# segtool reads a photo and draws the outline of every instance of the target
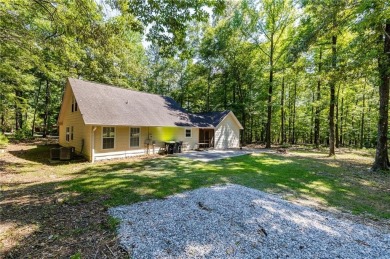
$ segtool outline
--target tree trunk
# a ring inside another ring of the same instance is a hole
[[[211,68],[210,66],[209,70],[207,82],[207,96],[206,111],[209,112],[210,110],[210,91],[211,85],[210,87],[211,81]]]
[[[314,142],[313,138],[314,136],[314,116],[315,118],[314,113],[314,108],[315,107],[311,106],[311,112],[310,129],[310,135],[309,140],[310,144],[313,144]],[[312,101],[314,104],[315,100],[315,94],[313,91],[312,96]]]
[[[335,125],[334,121],[335,111],[335,83],[336,85],[335,75],[332,75],[332,78],[330,84],[330,96],[329,117],[329,156],[334,156],[335,154]],[[335,73],[336,72],[337,58],[336,46],[337,42],[337,36],[335,35],[333,36],[332,37],[332,65],[333,73]]]
[[[50,85],[49,80],[46,80],[46,87],[45,102],[45,106],[44,121],[43,138],[46,138],[48,134],[49,109],[50,97]]]
[[[3,108],[2,111],[0,121],[0,129],[3,134],[6,130],[5,129],[5,111]]]
[[[343,145],[343,136],[344,132],[343,134],[344,118],[344,97],[342,97],[341,102],[341,109],[340,124],[340,128],[339,143],[342,147]]]
[[[265,137],[264,139],[266,124],[265,126],[263,122],[262,125],[260,135],[260,139],[263,144],[265,141]]]
[[[247,131],[246,128],[246,114],[244,110],[240,111],[242,112],[241,116],[242,120],[242,125],[244,129],[242,130],[241,131],[242,135],[241,136],[241,142],[239,142],[243,145],[246,145],[246,138],[245,136]]]
[[[365,115],[365,86],[364,84],[363,91],[362,108],[361,118],[360,133],[360,148],[362,149],[364,145],[364,131]]]
[[[34,106],[34,112],[33,116],[32,127],[31,135],[33,138],[35,131],[36,114],[37,113],[38,107],[38,102],[41,89],[42,83],[40,79],[39,83],[38,92],[37,90]]]
[[[254,129],[253,125],[254,127],[253,116],[251,113],[250,118],[250,142],[248,143],[252,143],[253,141],[253,127]]]
[[[292,126],[292,144],[295,144],[296,142],[296,133],[295,129],[296,115],[296,109],[297,85],[297,79],[296,77],[294,84],[294,92],[293,109]]]
[[[5,133],[6,129],[5,123],[6,125],[5,115],[6,111],[4,99],[5,99],[4,95],[0,94],[0,102],[1,100],[0,106],[1,104],[0,108],[1,112],[0,121],[0,129],[2,133]]]
[[[23,95],[23,94],[21,91],[17,90],[15,90],[15,99],[16,97],[15,104],[15,130],[18,130],[23,128],[23,117],[22,113],[21,106]]]
[[[319,147],[320,142],[319,137],[320,139],[320,115],[321,109],[320,105],[321,97],[321,79],[322,59],[322,48],[320,48],[319,58],[318,69],[317,91],[317,97],[316,101],[317,103],[315,111],[315,120],[314,125],[315,123],[314,138],[314,143],[317,148]]]
[[[339,148],[339,105],[338,105],[340,89],[341,85],[339,83],[339,85],[336,98],[336,113],[335,134],[335,142],[336,148]]]
[[[237,103],[236,102],[236,85],[234,82],[232,85],[233,100],[233,104]]]
[[[290,83],[288,86],[288,98],[289,96],[288,103],[288,109],[289,113],[288,120],[288,135],[289,143],[293,142],[292,141],[292,133],[291,135],[292,127],[291,129],[292,122],[292,105],[291,90]]]
[[[280,143],[282,146],[285,142],[285,133],[284,126],[285,120],[284,122],[285,117],[284,112],[284,98],[285,82],[285,78],[283,73],[282,82],[281,99],[281,139]]]
[[[388,120],[389,89],[389,80],[390,74],[389,70],[390,64],[390,20],[386,20],[385,34],[381,37],[381,43],[384,35],[384,43],[383,54],[379,56],[378,63],[378,68],[380,77],[379,96],[380,101],[379,108],[378,135],[377,139],[376,154],[374,163],[372,168],[374,171],[383,170],[388,170],[389,166],[387,146]]]
[[[270,56],[269,60],[270,64],[269,81],[268,95],[267,112],[267,118],[266,137],[266,148],[271,148],[271,130],[272,110],[272,102],[273,82],[273,57],[274,51],[273,40],[273,36],[271,36]]]
[[[226,111],[227,107],[227,90],[226,77],[224,76],[222,80],[223,80],[224,97],[223,102],[224,100],[224,108]]]

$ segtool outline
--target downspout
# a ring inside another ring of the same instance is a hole
[[[92,129],[91,140],[91,157],[92,157],[91,161],[93,164],[95,160],[95,156],[94,141],[94,135],[97,128],[95,125]]]

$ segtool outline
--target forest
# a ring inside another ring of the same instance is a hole
[[[329,155],[334,155],[338,147],[377,148],[373,170],[389,169],[387,149],[390,64],[390,6],[387,0],[196,0],[19,0],[2,0],[0,4],[0,90],[0,124],[2,132],[13,132],[16,138],[24,139],[37,135],[45,136],[56,133],[56,124],[67,77],[74,77],[169,96],[190,112],[232,110],[243,125],[241,144],[264,144],[267,148],[277,144],[283,146],[302,144],[329,148]]]

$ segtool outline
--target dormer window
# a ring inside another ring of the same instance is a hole
[[[73,96],[72,100],[72,104],[71,111],[74,112],[78,110],[78,105],[76,100]]]

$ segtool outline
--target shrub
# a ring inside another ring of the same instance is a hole
[[[2,133],[0,133],[0,148],[5,148],[7,146],[8,142],[8,138]]]
[[[15,132],[15,136],[14,136],[16,140],[23,140],[27,139],[32,138],[31,131],[31,130],[25,127],[24,127],[20,129],[19,129]]]

